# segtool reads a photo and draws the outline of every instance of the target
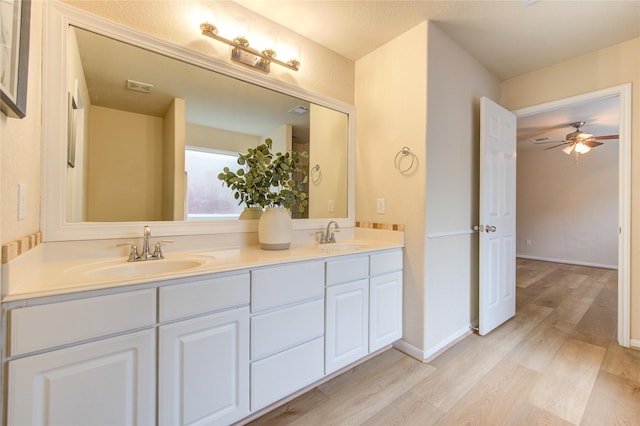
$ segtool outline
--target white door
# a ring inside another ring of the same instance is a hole
[[[480,171],[479,256],[480,274],[479,305],[479,334],[484,335],[515,315],[516,284],[515,279],[515,229],[516,163],[516,116],[487,98],[481,97]]]

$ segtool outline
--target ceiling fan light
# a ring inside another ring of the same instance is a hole
[[[591,149],[591,148],[581,142],[578,142],[575,147],[575,149],[577,153],[584,154],[590,151]]]
[[[572,144],[564,148],[563,149],[562,151],[569,155],[573,151],[574,145]]]

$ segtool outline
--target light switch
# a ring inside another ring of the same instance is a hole
[[[385,212],[385,200],[384,198],[380,198],[378,199],[377,200],[377,208],[376,210],[378,214],[384,214]]]

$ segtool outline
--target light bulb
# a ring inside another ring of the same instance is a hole
[[[591,148],[581,142],[578,142],[576,145],[575,149],[577,153],[583,154],[589,152]]]

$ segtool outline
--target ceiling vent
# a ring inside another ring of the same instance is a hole
[[[305,114],[309,112],[309,108],[304,106],[297,106],[287,112],[301,115]]]
[[[153,85],[151,84],[145,83],[132,80],[127,80],[127,89],[134,91],[150,94],[153,87]]]

